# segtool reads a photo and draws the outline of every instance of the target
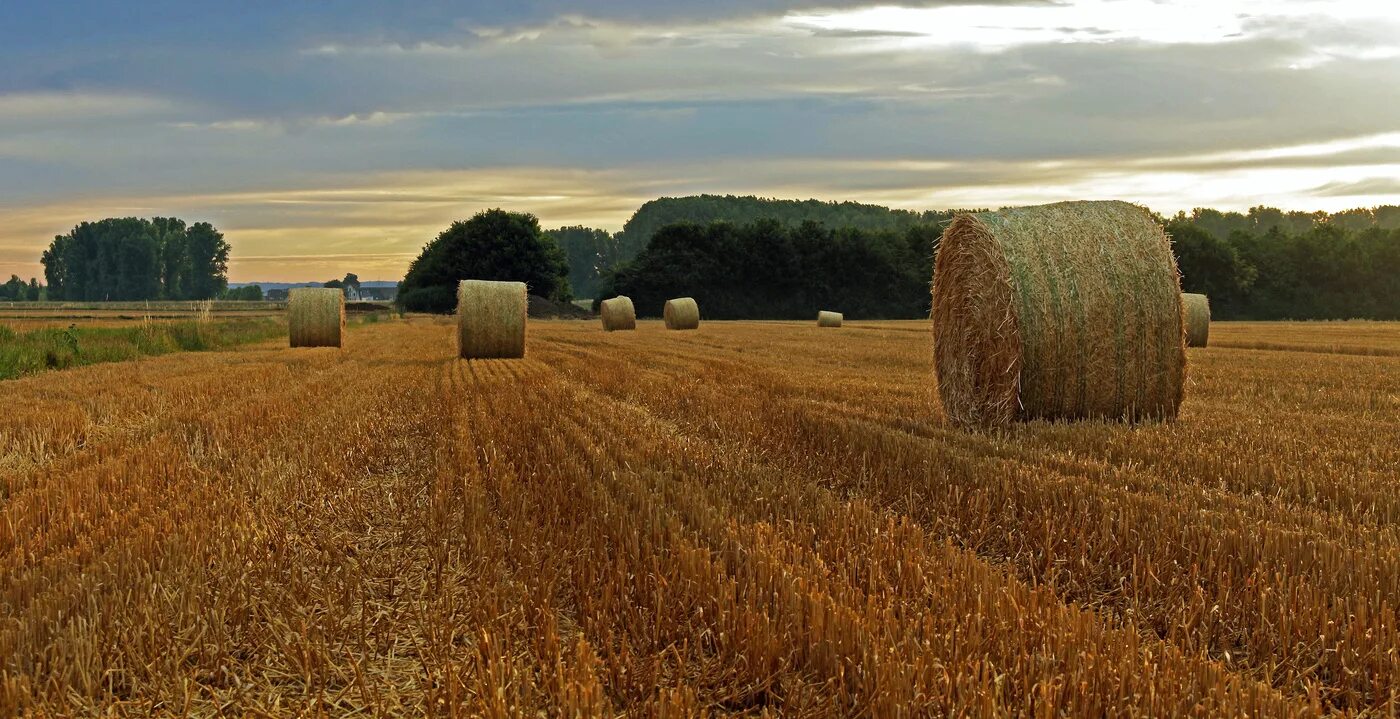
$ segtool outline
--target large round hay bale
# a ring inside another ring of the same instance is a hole
[[[600,304],[600,314],[604,331],[634,330],[636,326],[636,316],[634,304],[628,296],[618,296],[613,298],[604,300]]]
[[[1182,293],[1184,308],[1187,346],[1194,347],[1207,347],[1211,317],[1208,297],[1204,294]]]
[[[345,323],[344,295],[342,290],[335,288],[292,288],[288,295],[288,314],[290,347],[341,347]]]
[[[525,283],[475,280],[464,280],[459,283],[457,312],[459,351],[460,358],[520,358],[524,356],[526,323],[528,308],[527,290]]]
[[[819,311],[817,318],[817,323],[818,327],[829,327],[838,328],[842,326],[843,314],[831,311]]]
[[[698,329],[700,316],[697,302],[693,298],[687,297],[668,300],[665,304],[663,310],[663,317],[667,329],[678,330],[689,330]]]
[[[961,426],[997,426],[1028,419],[1114,418],[1136,420],[1176,417],[1183,394],[1185,355],[1180,287],[1175,260],[1164,231],[1144,209],[1124,202],[1070,202],[957,216],[943,235],[934,270],[932,318],[938,390],[948,419]]]

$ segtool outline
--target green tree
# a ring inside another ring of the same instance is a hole
[[[163,287],[163,296],[167,299],[180,300],[191,299],[191,289],[190,285],[192,270],[188,253],[187,230],[185,222],[177,218],[156,217],[150,221],[159,246],[160,258],[160,274]]]
[[[88,301],[170,299],[211,299],[220,295],[227,286],[226,269],[229,248],[222,235],[206,222],[187,227],[177,218],[109,218],[95,222],[83,222],[64,235],[57,236],[42,256],[49,297],[58,300],[81,300]]]
[[[264,294],[260,285],[248,285],[243,287],[226,289],[220,299],[235,301],[262,301],[264,298]]]
[[[569,269],[569,285],[574,295],[587,298],[598,297],[604,275],[614,268],[621,259],[615,238],[605,230],[576,226],[569,226],[546,232],[564,252]]]
[[[190,271],[188,299],[199,300],[213,299],[221,294],[227,287],[227,265],[230,248],[223,235],[208,222],[200,222],[190,226],[186,232],[186,249]]]
[[[460,280],[471,279],[525,282],[530,293],[561,301],[571,300],[566,257],[552,239],[540,230],[537,218],[533,215],[493,209],[479,213],[469,220],[455,222],[435,238],[410,265],[398,295],[400,304],[408,310],[447,313],[456,306],[456,289]]]
[[[0,300],[7,301],[27,301],[29,298],[29,286],[18,275],[11,275],[10,279],[0,287]]]
[[[1256,269],[1243,260],[1234,246],[1179,217],[1167,222],[1167,230],[1173,241],[1173,248],[1178,258],[1178,266],[1182,276],[1182,289],[1186,292],[1205,294],[1210,297],[1214,315],[1219,318],[1236,316],[1246,292],[1253,284],[1257,274]]]

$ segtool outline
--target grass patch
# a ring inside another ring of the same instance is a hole
[[[216,350],[286,336],[285,321],[272,318],[258,318],[209,322],[185,321],[161,322],[129,327],[88,327],[46,328],[19,332],[0,324],[0,380],[11,379],[48,370],[126,360],[175,352]]]

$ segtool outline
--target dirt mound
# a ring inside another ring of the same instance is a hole
[[[535,295],[528,295],[528,314],[529,318],[552,319],[592,319],[594,314],[571,303],[555,302],[544,297]]]

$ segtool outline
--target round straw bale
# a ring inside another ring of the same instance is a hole
[[[1124,202],[1070,202],[957,216],[944,233],[936,259],[932,296],[932,318],[938,390],[948,419],[960,426],[998,426],[1031,419],[1119,418],[1128,421],[1176,417],[1183,394],[1185,358],[1181,297],[1176,263],[1164,231],[1144,209]]]
[[[1186,342],[1188,347],[1207,347],[1211,317],[1208,297],[1203,294],[1182,293],[1184,307],[1186,330]]]
[[[604,331],[629,330],[634,330],[636,326],[636,314],[634,304],[628,296],[618,296],[613,298],[602,301],[600,305],[600,314]]]
[[[818,327],[832,327],[837,328],[841,327],[843,319],[843,314],[831,311],[819,311],[817,318],[817,323]]]
[[[345,323],[344,295],[342,290],[335,288],[293,288],[288,293],[288,314],[290,347],[341,347]]]
[[[528,305],[526,284],[519,282],[509,282],[474,280],[464,280],[459,283],[457,312],[459,351],[460,358],[522,358],[525,352],[525,336]]]
[[[667,300],[663,309],[663,316],[666,328],[674,330],[681,330],[698,329],[700,316],[697,302],[693,298],[684,297]]]

